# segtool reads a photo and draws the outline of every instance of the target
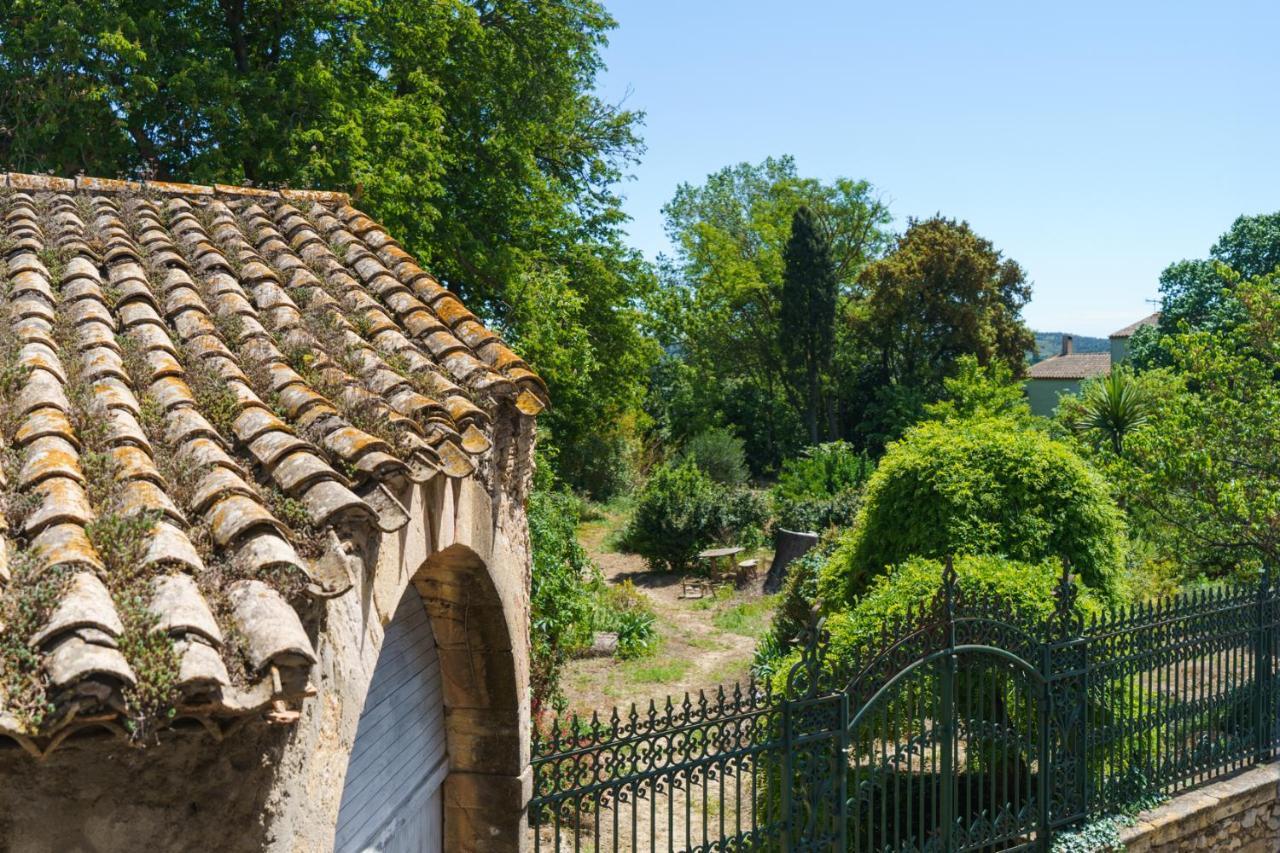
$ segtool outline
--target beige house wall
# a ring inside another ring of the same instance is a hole
[[[1052,416],[1058,405],[1059,399],[1063,394],[1075,394],[1079,392],[1081,385],[1081,380],[1043,379],[1027,379],[1024,384],[1024,389],[1031,409],[1034,414],[1048,417]]]

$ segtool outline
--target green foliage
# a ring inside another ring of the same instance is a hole
[[[576,538],[576,529],[581,517],[581,501],[559,486],[543,465],[527,506],[532,562],[531,591],[531,687],[534,712],[549,707],[562,708],[565,700],[560,690],[560,669],[574,654],[589,646],[596,631],[611,631],[619,634],[618,656],[625,659],[643,656],[656,648],[655,617],[645,597],[628,582],[612,588],[605,581]]]
[[[510,284],[511,317],[507,329],[512,343],[548,383],[553,405],[539,417],[540,446],[554,453],[556,470],[565,482],[600,501],[621,494],[631,487],[638,436],[647,422],[642,410],[646,379],[660,355],[656,342],[640,333],[638,311],[632,304],[640,290],[649,288],[652,279],[637,257],[616,255],[607,263],[592,264],[589,277],[573,280],[568,270],[540,261]],[[610,264],[620,267],[627,275],[610,272]]]
[[[530,600],[531,610],[531,688],[534,711],[562,701],[559,688],[559,671],[574,649],[590,642],[592,600],[586,585],[594,569],[575,535],[578,513],[576,500],[566,492],[543,488],[532,491],[527,506],[532,563]]]
[[[1266,562],[1280,565],[1280,383],[1280,288],[1275,275],[1234,283],[1229,297],[1243,321],[1229,329],[1189,331],[1165,339],[1163,347],[1173,373],[1147,372],[1154,390],[1147,424],[1126,437],[1123,457],[1112,461],[1108,470],[1127,511],[1148,540],[1158,544],[1164,556],[1180,564],[1184,578],[1250,577]]]
[[[645,557],[651,567],[683,572],[691,567],[698,551],[714,544],[754,544],[762,536],[768,513],[762,499],[750,490],[719,485],[693,464],[687,462],[676,465],[662,465],[655,470],[637,497],[635,511],[622,541],[626,548]]]
[[[5,627],[0,633],[0,687],[5,697],[5,704],[30,731],[37,731],[55,709],[47,695],[47,684],[39,649],[29,644],[29,639],[45,626],[60,598],[71,575],[71,570],[65,566],[45,569],[35,553],[27,550],[10,553],[10,580],[0,591],[0,624]]]
[[[1080,413],[1073,425],[1078,432],[1088,435],[1093,441],[1107,445],[1118,455],[1123,453],[1125,438],[1148,422],[1152,404],[1146,388],[1131,372],[1122,366],[1116,366],[1108,375],[1089,380],[1081,390]]]
[[[1169,265],[1160,276],[1161,305],[1159,322],[1156,326],[1140,328],[1130,341],[1130,359],[1141,368],[1172,364],[1171,352],[1161,339],[1187,331],[1226,332],[1244,320],[1240,301],[1231,297],[1236,281],[1272,274],[1280,264],[1280,212],[1270,214],[1238,217],[1211,249],[1209,259],[1183,260]]]
[[[566,450],[562,461],[597,460],[596,435],[614,450],[635,440],[645,379],[656,350],[640,335],[635,307],[652,284],[644,259],[623,245],[619,228],[624,219],[614,187],[640,153],[639,114],[601,100],[594,94],[612,18],[596,0],[503,3],[268,0],[256,3],[179,0],[160,7],[148,0],[85,4],[74,0],[30,0],[0,19],[0,164],[20,170],[61,174],[139,175],[201,183],[314,186],[346,190],[472,307],[503,330],[547,380],[556,404],[544,418],[552,441]],[[568,467],[573,485],[614,487],[618,475]],[[626,467],[626,456],[613,453],[603,464]]]
[[[782,321],[785,255],[794,216],[803,205],[812,212],[814,230],[827,244],[841,301],[850,295],[860,269],[887,244],[888,211],[867,182],[841,178],[829,183],[799,176],[793,158],[785,157],[723,168],[698,186],[682,184],[663,211],[674,254],[659,269],[659,287],[648,301],[650,321],[667,354],[656,375],[648,405],[660,440],[678,443],[714,424],[732,423],[745,441],[750,462],[757,473],[770,469],[803,444],[807,371],[778,370],[783,361],[783,334],[803,334]]]
[[[848,442],[836,441],[807,448],[798,456],[784,462],[777,481],[770,492],[776,525],[796,531],[821,531],[829,527],[847,527],[853,523],[861,500],[862,489],[875,467],[865,453],[856,452]]]
[[[940,398],[935,402],[924,405],[925,418],[942,421],[980,417],[1006,417],[1032,423],[1031,411],[1021,384],[1015,378],[1011,369],[1002,361],[983,366],[974,355],[964,355],[955,360],[954,374],[945,378]]]
[[[690,462],[717,483],[737,486],[746,482],[749,474],[746,463],[744,442],[728,428],[711,428],[690,438],[681,450],[680,458]]]
[[[819,440],[819,417],[826,407],[822,398],[824,386],[830,384],[835,319],[839,284],[829,239],[808,207],[802,205],[793,214],[790,235],[783,252],[784,267],[779,305],[779,342],[784,368],[791,373],[791,387],[803,390],[803,408],[809,443],[816,444]]]
[[[1128,848],[1121,842],[1120,831],[1135,824],[1135,818],[1140,812],[1154,808],[1167,801],[1168,797],[1161,795],[1154,795],[1139,800],[1126,806],[1116,814],[1095,820],[1077,829],[1056,833],[1053,839],[1052,853],[1124,853]]]
[[[157,630],[158,618],[149,608],[154,567],[143,564],[149,536],[161,516],[156,512],[142,512],[127,516],[110,513],[101,516],[86,526],[85,533],[104,563],[103,574],[124,629],[119,638],[120,649],[134,670],[137,682],[124,690],[127,713],[126,725],[134,742],[143,742],[154,738],[156,730],[173,719],[179,695],[179,660],[173,641],[166,632]]]
[[[885,625],[904,618],[911,612],[919,613],[931,603],[941,587],[943,564],[939,559],[913,557],[903,561],[891,570],[872,579],[863,595],[855,601],[835,607],[825,624],[831,635],[828,659],[832,661],[853,661],[867,648],[880,648]],[[1052,557],[1036,562],[1018,561],[990,555],[967,555],[955,558],[953,562],[962,594],[972,597],[993,596],[1009,603],[1029,618],[1046,619],[1053,614],[1055,603],[1054,591],[1061,573],[1061,565]],[[1076,606],[1082,616],[1101,614],[1102,605],[1089,588],[1082,588]]]
[[[868,405],[860,430],[871,442],[894,437],[920,416],[920,409],[903,405],[912,399],[890,389],[909,389],[920,405],[938,397],[955,360],[965,354],[973,355],[981,365],[1002,362],[1015,377],[1023,373],[1026,353],[1035,341],[1019,315],[1031,294],[1024,270],[965,224],[939,216],[926,220],[912,220],[889,254],[864,268],[859,281],[866,295],[849,315],[850,328],[867,352],[868,369],[862,377],[862,394]]]
[[[1104,597],[1112,596],[1123,556],[1123,522],[1102,477],[1067,445],[1034,428],[1007,418],[977,418],[920,424],[890,447],[869,482],[857,522],[823,571],[819,586],[819,599],[828,612],[858,598],[885,569],[916,556],[939,558],[951,554],[992,554],[1029,562],[1067,558],[1084,583]]]

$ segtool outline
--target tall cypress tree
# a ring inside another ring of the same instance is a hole
[[[819,418],[822,405],[822,379],[829,371],[832,358],[837,292],[837,276],[829,241],[809,208],[802,205],[793,216],[790,236],[784,251],[784,271],[780,307],[780,345],[790,383],[803,387],[805,419],[810,445],[819,443]]]

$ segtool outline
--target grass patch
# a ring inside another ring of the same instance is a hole
[[[771,617],[776,605],[776,596],[765,596],[749,600],[713,614],[712,623],[719,629],[757,640],[769,628]]]
[[[624,676],[628,682],[639,684],[670,684],[680,680],[690,671],[691,663],[686,659],[668,659],[666,660],[647,660],[640,662],[632,662],[624,665]]]

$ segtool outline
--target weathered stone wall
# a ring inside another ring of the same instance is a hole
[[[1135,825],[1124,830],[1120,836],[1130,853],[1179,853],[1183,851],[1238,851],[1242,853],[1276,853],[1280,848],[1280,765],[1268,765],[1176,797],[1162,806],[1139,815]]]

